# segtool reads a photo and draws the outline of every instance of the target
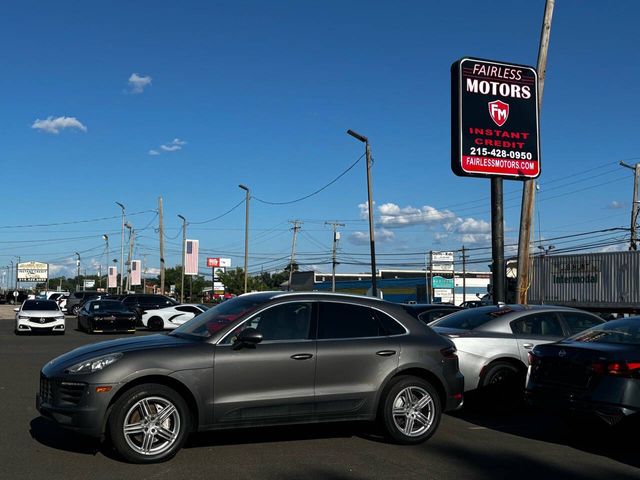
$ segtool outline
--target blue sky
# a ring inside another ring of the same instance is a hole
[[[106,257],[102,233],[110,235],[110,258],[119,257],[120,210],[115,201],[123,202],[138,233],[135,258],[146,255],[149,273],[158,268],[157,197],[164,197],[168,267],[180,262],[180,213],[189,220],[188,237],[200,240],[202,268],[206,256],[231,257],[234,266],[243,264],[244,204],[218,220],[200,224],[224,213],[243,200],[240,182],[251,187],[250,271],[282,269],[292,246],[289,220],[302,220],[297,256],[304,269],[330,270],[331,228],[323,222],[337,220],[346,224],[341,230],[339,271],[367,271],[366,178],[363,160],[327,189],[304,201],[279,206],[262,202],[286,202],[305,196],[333,180],[363,154],[363,145],[344,133],[350,128],[370,137],[374,159],[373,182],[379,267],[419,268],[426,251],[471,247],[476,269],[486,270],[489,240],[489,181],[454,176],[450,170],[450,63],[467,55],[535,66],[544,1],[272,1],[14,2],[4,5],[0,25],[2,72],[0,76],[4,207],[0,222],[0,266],[21,259],[51,262],[53,273],[74,274],[76,251],[82,252],[82,268],[93,274]],[[596,1],[562,0],[555,7],[541,119],[542,164],[535,237],[563,249],[585,243],[613,243],[597,248],[622,248],[626,232],[616,231],[580,236],[571,241],[556,237],[628,225],[633,173],[616,165],[618,160],[640,161],[637,133],[640,102],[636,81],[640,73],[637,33],[640,3],[634,0],[610,2],[605,9]],[[521,184],[510,180],[505,183],[506,241],[511,244],[517,237]]]

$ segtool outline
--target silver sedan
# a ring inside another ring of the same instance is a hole
[[[492,385],[513,386],[523,387],[528,363],[528,353],[535,345],[557,341],[596,325],[605,321],[593,314],[572,308],[543,305],[502,305],[494,305],[459,311],[428,324],[437,332],[451,339],[456,346],[460,364],[460,370],[465,380],[465,392]]]

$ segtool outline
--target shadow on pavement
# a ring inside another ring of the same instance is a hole
[[[184,448],[194,448],[206,446],[234,445],[277,442],[297,441],[314,439],[343,438],[358,437],[369,440],[377,440],[379,435],[374,426],[368,423],[346,422],[337,423],[268,427],[243,428],[195,433],[191,434]]]
[[[574,417],[527,407],[523,402],[518,401],[508,405],[503,404],[498,406],[488,397],[471,395],[462,410],[449,414],[455,417],[478,426],[534,440],[568,446],[585,452],[606,457],[633,467],[640,468],[640,457],[638,453],[636,440],[640,419],[630,418],[615,427],[608,426],[598,419]]]
[[[30,434],[33,439],[42,444],[51,448],[77,453],[93,455],[101,451],[101,446],[99,441],[76,433],[58,426],[56,423],[41,416],[39,416],[30,421]]]

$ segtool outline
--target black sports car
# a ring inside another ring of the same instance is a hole
[[[90,300],[84,304],[78,313],[78,329],[88,333],[101,332],[124,332],[135,333],[136,327],[136,314],[120,301],[112,300]]]
[[[594,414],[610,425],[614,425],[624,418],[640,412],[640,317],[632,317],[601,324],[558,342],[536,346],[530,354],[530,363],[526,395],[530,404],[581,413]]]

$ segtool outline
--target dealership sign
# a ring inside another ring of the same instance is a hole
[[[30,262],[26,262],[18,263],[17,268],[17,282],[46,282],[48,278],[49,265],[46,263],[32,261]]]
[[[227,258],[214,258],[208,257],[207,260],[207,267],[211,268],[222,267],[231,267],[231,259]]]
[[[451,165],[454,173],[461,176],[506,177],[517,179],[537,178],[540,173],[539,118],[538,106],[537,73],[533,67],[465,57],[451,65],[452,94],[452,144]]]

